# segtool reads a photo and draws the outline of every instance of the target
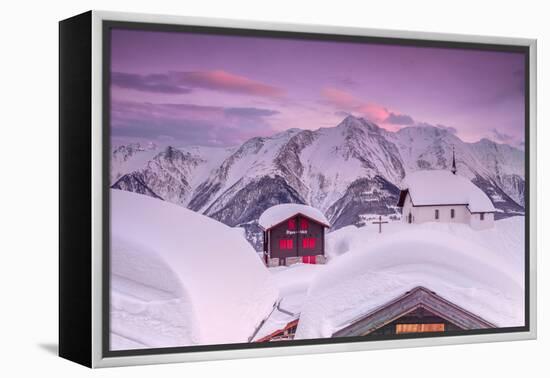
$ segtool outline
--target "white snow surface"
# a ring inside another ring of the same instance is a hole
[[[199,344],[212,344],[246,342],[261,322],[271,311],[279,295],[273,278],[239,230],[235,230],[207,217],[173,204],[130,192],[111,190],[111,332],[113,349],[179,346]]]
[[[269,208],[263,212],[259,219],[259,225],[264,229],[268,229],[276,225],[297,214],[301,214],[325,225],[330,226],[329,222],[323,213],[319,210],[311,206],[299,204],[279,204]]]
[[[415,206],[431,205],[460,204],[466,204],[471,212],[494,212],[495,209],[491,201],[485,193],[468,179],[458,174],[453,174],[449,171],[445,170],[424,170],[408,174],[402,182],[401,187],[402,190],[408,189],[411,198]]]
[[[312,280],[303,305],[296,335],[297,339],[330,337],[335,332],[417,286],[424,286],[444,298],[500,327],[524,325],[524,310],[523,265],[519,262],[522,243],[520,238],[498,242],[507,231],[520,229],[523,222],[522,216],[497,222],[497,229],[476,232],[463,225],[445,225],[449,229],[440,228],[438,224],[406,225],[399,222],[389,224],[383,235],[350,226],[330,234],[327,246],[330,250],[331,260]],[[510,250],[500,250],[501,244],[513,244]]]

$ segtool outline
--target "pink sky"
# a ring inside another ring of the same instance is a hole
[[[174,140],[181,144],[235,145],[253,136],[269,135],[290,128],[312,129],[335,126],[348,114],[365,117],[390,130],[422,124],[451,128],[463,140],[472,142],[483,138],[518,146],[524,141],[524,59],[521,53],[484,51],[274,38],[262,38],[167,32],[114,30],[112,36],[111,90],[112,96],[112,135],[119,140]]]

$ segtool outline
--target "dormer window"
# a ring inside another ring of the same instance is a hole
[[[296,220],[293,218],[288,220],[288,229],[291,230],[295,230],[296,228]]]

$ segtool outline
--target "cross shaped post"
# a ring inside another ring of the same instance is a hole
[[[388,221],[382,221],[381,216],[379,216],[379,220],[378,221],[374,221],[371,223],[376,224],[380,225],[379,226],[379,233],[383,232],[382,231],[382,224],[388,223]]]

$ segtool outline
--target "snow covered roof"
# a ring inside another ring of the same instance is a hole
[[[330,228],[330,224],[324,214],[319,210],[311,206],[299,204],[279,204],[269,208],[263,212],[259,219],[259,225],[264,229],[268,229],[290,218],[295,215],[300,214],[316,221]]]
[[[419,286],[435,292],[439,296],[499,327],[524,325],[524,292],[521,274],[512,273],[493,253],[478,245],[443,232],[428,229],[416,228],[415,230],[400,232],[383,239],[359,246],[332,261],[312,282],[302,309],[296,335],[297,339],[330,337],[336,332],[351,324],[396,298]]]
[[[138,194],[111,189],[111,289],[111,334],[119,347],[138,346],[156,347],[247,342],[261,322],[271,312],[279,294],[273,279],[253,249],[243,236],[242,230],[232,228],[200,214],[170,203]]]
[[[478,187],[465,177],[453,174],[449,171],[445,170],[424,170],[411,173],[406,176],[401,185],[402,194],[406,190],[410,195],[414,206],[437,205],[455,205],[462,204],[467,206],[471,212],[494,212],[495,209],[489,197]],[[404,198],[400,198],[399,206],[402,206]]]

